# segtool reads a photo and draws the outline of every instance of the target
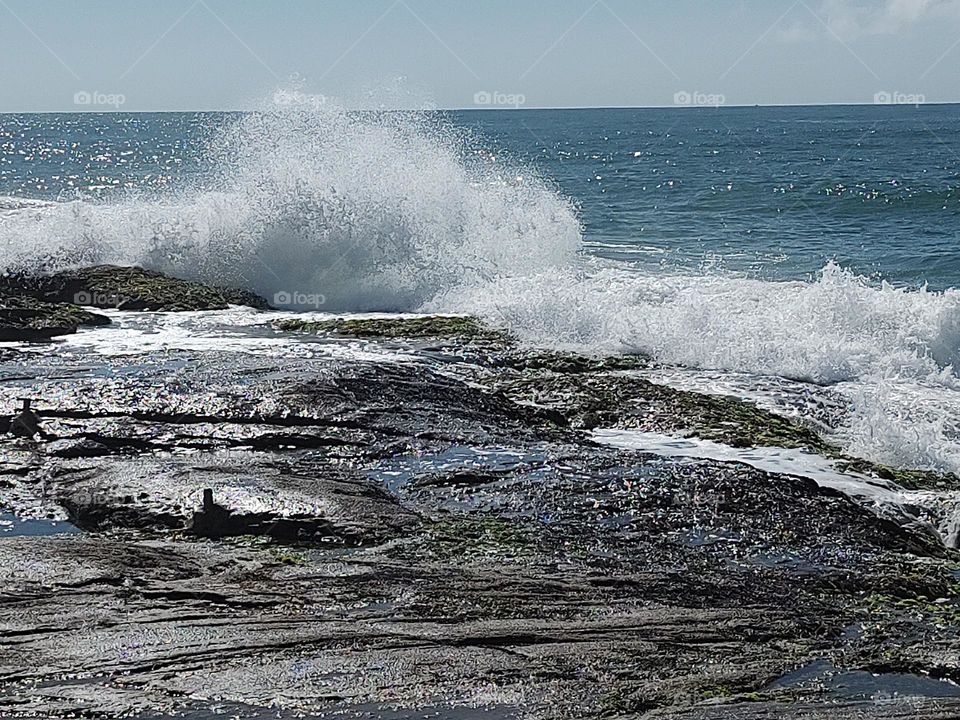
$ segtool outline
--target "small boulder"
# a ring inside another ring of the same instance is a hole
[[[81,438],[77,439],[66,439],[56,440],[47,444],[45,450],[47,455],[66,459],[98,457],[109,455],[112,451],[108,447],[89,438]]]

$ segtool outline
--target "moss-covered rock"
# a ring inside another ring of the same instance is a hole
[[[825,439],[814,429],[794,419],[775,414],[745,399],[686,391],[654,383],[632,374],[619,374],[609,371],[644,366],[645,358],[582,358],[568,362],[560,355],[555,362],[534,360],[532,367],[546,369],[532,372],[521,364],[522,374],[494,382],[496,388],[512,399],[558,411],[572,427],[589,430],[600,427],[629,429],[698,438],[741,448],[760,447],[778,447],[810,451],[834,461],[839,472],[855,473],[893,482],[907,489],[960,489],[960,476],[935,471],[896,468],[849,455]]]
[[[99,265],[45,275],[11,275],[0,279],[0,291],[15,295],[28,296],[45,302],[68,303],[77,305],[128,310],[172,311],[224,310],[229,304],[242,304],[260,308],[270,307],[266,301],[248,292],[216,288],[167,276],[161,273],[137,267],[123,267],[111,265]]]
[[[390,318],[336,318],[324,320],[290,319],[278,321],[275,326],[280,330],[375,339],[446,339],[471,340],[507,340],[506,334],[486,327],[477,319],[469,316],[424,316],[420,317]]]
[[[814,429],[794,419],[775,414],[744,399],[685,391],[654,383],[631,374],[617,374],[608,370],[628,369],[631,362],[642,368],[645,359],[641,358],[584,359],[567,364],[561,357],[557,363],[544,362],[544,371],[526,372],[495,382],[495,386],[509,398],[558,411],[572,427],[590,430],[600,427],[629,429],[698,438],[737,447],[779,447],[806,450],[835,461],[838,471],[859,474],[896,483],[904,488],[937,490],[960,489],[960,476],[935,471],[896,468],[850,456],[824,438]],[[628,360],[622,368],[617,367],[621,360]]]
[[[577,354],[572,352],[550,351],[534,351],[522,350],[515,352],[504,353],[489,359],[487,365],[493,367],[501,367],[524,371],[533,371],[544,370],[557,373],[576,374],[632,370],[648,367],[651,359],[641,355],[598,356]]]
[[[925,489],[933,490],[960,489],[960,477],[952,473],[945,473],[929,470],[904,469],[871,462],[860,458],[852,458],[838,451],[832,455],[838,459],[838,468],[844,472],[854,472],[885,480],[892,481],[905,488],[914,490]]]
[[[599,372],[579,375],[550,372],[539,372],[509,379],[497,387],[513,399],[554,409],[562,413],[574,427],[589,429],[600,427],[615,427],[667,434],[679,434],[719,442],[736,447],[769,446],[807,449],[823,453],[834,451],[814,430],[791,419],[776,415],[749,402],[731,397],[700,394],[660,385],[634,375]]]
[[[77,306],[57,303],[48,303],[25,297],[0,295],[0,341],[42,341],[56,336],[74,333],[79,326],[97,326],[111,323],[110,318],[83,310]]]
[[[543,370],[557,373],[576,374],[638,369],[649,366],[649,358],[639,355],[601,356],[521,347],[508,332],[492,328],[472,316],[423,316],[419,317],[355,318],[335,318],[320,320],[293,318],[277,321],[274,327],[287,331],[376,340],[416,340],[451,341],[444,344],[444,350],[455,359],[494,369],[509,369],[521,371],[534,371]]]

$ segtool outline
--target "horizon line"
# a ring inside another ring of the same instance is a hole
[[[450,107],[410,108],[345,108],[350,112],[504,112],[531,111],[624,110],[711,110],[757,108],[809,108],[832,107],[908,107],[960,105],[960,100],[911,103],[845,102],[799,103],[756,103],[752,104],[734,103],[707,104],[631,105],[555,106],[521,106],[499,105],[495,106],[477,105]],[[109,109],[99,110],[44,110],[0,111],[0,115],[43,115],[88,114],[95,115],[134,114],[223,113],[240,113],[265,112],[261,107],[240,109],[136,110]]]

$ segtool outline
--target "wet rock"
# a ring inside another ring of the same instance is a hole
[[[62,458],[69,458],[98,457],[110,454],[110,448],[94,440],[86,438],[56,440],[45,445],[45,452],[50,456]]]
[[[109,318],[83,310],[76,306],[55,302],[44,302],[28,297],[10,295],[0,293],[0,341],[21,341],[30,342],[45,341],[57,336],[75,333],[80,326],[95,326],[111,324]]]
[[[38,435],[46,436],[47,434],[40,425],[40,420],[36,413],[31,408],[32,401],[29,399],[22,399],[22,406],[19,412],[12,417],[9,424],[9,432],[16,436],[31,439]]]
[[[288,319],[279,321],[275,324],[280,330],[329,334],[362,338],[391,339],[425,339],[494,340],[503,342],[508,340],[508,336],[504,333],[487,327],[475,318],[467,316],[425,316],[408,318],[336,319],[316,321],[312,320]]]
[[[261,310],[268,310],[273,308],[266,299],[248,290],[225,287],[215,287],[214,289],[221,294],[227,304],[245,306]]]
[[[764,410],[749,402],[732,397],[689,392],[654,383],[634,375],[605,372],[578,374],[549,371],[502,376],[492,385],[509,398],[558,410],[573,426],[587,429],[603,426],[696,437],[739,447],[770,446],[808,449],[823,453],[840,453],[838,449],[824,441],[818,433],[794,420]]]
[[[76,305],[127,310],[176,311],[191,311],[224,309],[231,303],[250,305],[259,308],[270,307],[266,301],[248,292],[213,288],[199,283],[172,278],[161,273],[137,267],[124,267],[109,265],[100,265],[42,275],[10,275],[0,279],[0,291],[11,295],[28,296],[47,303],[70,303]]]
[[[544,370],[558,373],[573,374],[607,372],[638,369],[649,366],[650,360],[642,355],[596,356],[588,356],[572,353],[537,351],[518,349],[513,351],[500,353],[489,358],[487,364],[494,367],[501,367],[524,371],[533,371]]]
[[[669,458],[599,446],[573,427],[604,424],[702,436],[735,444],[779,443],[830,450],[814,431],[745,403],[670,390],[624,373],[618,362],[520,350],[515,346],[425,336],[398,360],[348,356],[256,357],[214,349],[103,361],[44,355],[31,360],[32,377],[0,388],[0,403],[25,395],[57,399],[37,414],[62,439],[48,444],[0,438],[5,464],[0,501],[20,514],[64,511],[88,532],[69,537],[5,537],[0,526],[0,715],[32,717],[206,717],[225,708],[247,717],[336,717],[567,718],[947,718],[959,712],[955,698],[924,698],[907,707],[774,682],[824,657],[841,673],[882,670],[874,685],[885,692],[890,672],[960,680],[959,556],[917,523],[892,522],[872,507],[805,479],[723,462]],[[19,363],[0,370],[24,374]]]
[[[841,460],[837,465],[845,472],[857,472],[884,480],[892,481],[905,488],[919,490],[923,489],[944,491],[945,490],[960,490],[960,478],[956,474],[927,470],[920,470],[904,468],[897,468],[875,463],[858,458],[852,458],[839,452],[833,455]]]
[[[267,453],[233,450],[191,458],[123,457],[48,459],[43,472],[36,473],[22,485],[27,493],[31,485],[43,495],[23,505],[41,508],[52,513],[63,507],[78,526],[88,530],[191,529],[200,537],[263,536],[285,541],[307,540],[346,545],[381,542],[417,524],[417,516],[399,506],[398,502],[362,472],[344,470],[302,454],[287,459]],[[216,488],[216,502],[199,503],[205,490]]]
[[[130,495],[122,496],[115,501],[101,502],[97,497],[79,493],[62,497],[59,502],[67,513],[69,521],[78,528],[89,531],[103,531],[120,529],[129,530],[167,530],[182,529],[184,525],[181,516],[171,513],[149,512]]]

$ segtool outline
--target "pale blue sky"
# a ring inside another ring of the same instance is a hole
[[[960,101],[960,0],[550,0],[0,0],[0,111],[111,110],[109,95],[124,96],[124,111],[249,108],[294,77],[305,91],[335,96],[353,104],[474,106],[477,92],[501,93],[495,101],[510,102],[506,95],[522,96],[527,107],[673,105],[678,92],[694,99],[721,95],[727,104],[870,103],[878,92],[922,95],[927,102]],[[92,93],[94,108],[75,105],[77,93]]]

